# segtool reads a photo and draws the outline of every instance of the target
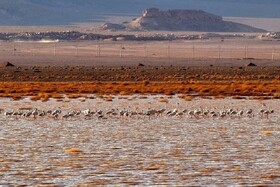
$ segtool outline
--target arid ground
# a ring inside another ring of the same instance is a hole
[[[51,97],[60,97],[65,94],[124,94],[183,94],[195,96],[214,96],[218,97],[231,96],[239,97],[246,96],[269,98],[278,98],[280,94],[280,50],[277,40],[243,39],[227,39],[223,40],[213,39],[209,40],[161,42],[103,41],[96,42],[92,41],[48,43],[28,42],[1,42],[0,49],[1,61],[8,61],[16,66],[0,68],[0,96],[19,99],[25,96],[32,96],[36,99],[46,100]],[[257,66],[247,66],[251,63]]]
[[[232,185],[247,186],[274,186],[280,183],[279,153],[280,51],[277,47],[278,41],[247,40],[213,41],[209,40],[192,42],[151,42],[147,43],[127,42],[104,42],[100,54],[97,47],[103,43],[81,42],[37,43],[28,42],[24,43],[0,42],[0,61],[8,61],[16,66],[0,68],[0,151],[0,185],[47,186],[135,185],[146,186],[160,185],[169,186],[200,186],[215,185],[228,186]],[[64,119],[62,115],[75,111],[87,110],[96,113],[89,118],[83,116]],[[61,116],[56,117],[51,114],[36,118],[37,109],[56,111],[62,109]],[[151,109],[166,110],[165,115],[148,116],[146,111]],[[136,111],[145,115],[141,116],[123,116],[121,111]],[[217,111],[218,116],[204,116],[204,111]],[[31,117],[18,116],[21,111],[34,113]],[[225,117],[220,116],[224,110],[236,112]],[[120,115],[113,117],[108,112],[115,108]],[[202,111],[202,116],[192,116],[190,111]],[[178,111],[188,111],[180,117]],[[169,111],[175,111],[175,116],[169,115]]]
[[[61,97],[61,94],[75,94],[79,95],[86,94],[119,94],[123,95],[130,94],[165,94],[169,95],[176,94],[182,94],[198,96],[259,96],[275,98],[279,98],[280,94],[280,67],[276,66],[257,66],[255,67],[247,66],[163,66],[133,65],[135,66],[40,66],[20,66],[16,67],[0,68],[1,77],[0,96],[5,97],[12,97],[19,100],[22,96],[38,96],[37,99],[47,99],[51,97]]]

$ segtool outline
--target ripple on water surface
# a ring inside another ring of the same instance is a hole
[[[32,102],[25,100],[14,102],[0,99],[0,105],[15,109],[20,106],[44,108],[60,106],[62,109],[85,108],[103,109],[114,108],[136,107],[140,110],[144,108],[165,108],[169,109],[178,108],[214,107],[221,108],[228,106],[235,108],[259,108],[264,105],[275,110],[275,114],[268,119],[264,119],[257,117],[252,118],[204,119],[169,117],[130,119],[117,118],[102,120],[95,119],[57,120],[50,119],[38,120],[32,120],[16,119],[0,117],[0,184],[21,185],[78,185],[82,184],[111,185],[184,185],[273,185],[280,184],[280,174],[279,117],[278,100],[268,101],[230,100],[232,99],[210,100],[199,99],[187,102],[183,102],[177,98],[169,98],[169,104],[158,102],[155,96],[144,100],[136,98],[130,101],[126,99],[116,99],[112,102],[106,102],[100,99],[88,100],[82,103],[77,100],[69,103],[60,103],[53,100],[46,103]]]

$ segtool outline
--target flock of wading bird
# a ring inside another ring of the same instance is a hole
[[[220,119],[229,118],[251,118],[256,117],[265,118],[269,118],[270,115],[274,113],[274,110],[264,109],[260,109],[259,111],[255,111],[252,109],[247,109],[243,110],[230,108],[225,109],[209,109],[205,108],[189,109],[180,110],[176,108],[172,110],[162,109],[157,110],[155,109],[151,109],[141,110],[136,108],[132,110],[130,106],[126,109],[110,109],[105,111],[103,110],[95,110],[87,109],[83,110],[63,111],[59,108],[52,110],[48,110],[30,109],[11,111],[0,111],[1,115],[7,118],[20,119],[27,119],[34,120],[44,118],[50,118],[56,120],[61,120],[90,119],[105,119],[116,118],[124,119],[133,118],[137,119],[144,118],[154,118],[167,117],[182,118],[187,117],[196,119],[211,118]]]

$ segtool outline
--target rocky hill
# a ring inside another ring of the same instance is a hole
[[[230,17],[269,17],[280,18],[280,5],[279,0],[210,0],[132,0],[121,0],[0,0],[0,25],[40,25],[69,24],[77,22],[85,22],[100,19],[100,16],[118,14],[118,15],[137,14],[142,10],[148,7],[157,7],[161,9],[200,9],[217,14],[218,15]]]
[[[133,30],[166,30],[173,31],[171,30],[178,31],[195,31],[216,32],[265,32],[264,30],[245,25],[237,23],[224,21],[222,17],[199,10],[179,10],[181,9],[162,11],[156,8],[149,8],[144,11],[142,16],[135,19],[126,25],[127,28]]]

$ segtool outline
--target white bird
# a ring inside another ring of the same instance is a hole
[[[87,115],[91,112],[90,109],[85,109],[87,110],[83,110],[82,113],[85,115]]]
[[[4,116],[11,116],[13,112],[4,112]]]
[[[194,111],[194,115],[197,119],[202,113],[202,111],[200,110],[196,110]]]
[[[230,116],[236,116],[237,115],[237,111],[233,110],[232,112],[231,110]]]
[[[35,119],[36,117],[39,113],[38,114],[38,109],[36,107],[35,110],[34,109],[31,114]]]
[[[169,116],[173,116],[177,115],[178,111],[179,110],[175,108],[169,115]]]
[[[226,112],[222,112],[220,115],[221,119],[222,118],[226,117]]]
[[[58,119],[59,115],[59,113],[56,113],[51,116],[55,119]]]
[[[244,110],[239,110],[241,111],[238,111],[237,115],[240,117],[242,117],[244,112],[242,111]]]

